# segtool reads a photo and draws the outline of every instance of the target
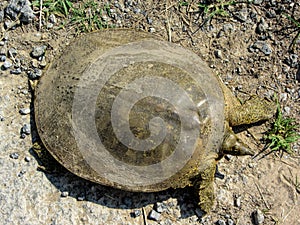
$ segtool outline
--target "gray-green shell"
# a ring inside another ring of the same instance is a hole
[[[224,136],[224,103],[222,90],[217,79],[210,71],[206,64],[195,54],[177,45],[167,42],[147,33],[124,29],[120,30],[107,30],[83,35],[67,46],[62,55],[54,61],[40,80],[36,89],[35,108],[35,118],[40,138],[47,149],[63,166],[76,175],[98,183],[132,191],[157,191],[173,187],[183,187],[191,184],[191,178],[197,176],[208,158],[216,158]]]

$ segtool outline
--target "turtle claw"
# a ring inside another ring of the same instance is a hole
[[[240,140],[238,138],[231,129],[227,123],[226,129],[226,133],[225,133],[223,142],[222,147],[222,153],[225,154],[235,155],[239,156],[244,155],[252,155],[252,157],[255,153],[249,148],[249,146],[244,143]]]

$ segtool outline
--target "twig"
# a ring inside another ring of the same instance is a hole
[[[172,42],[172,38],[171,34],[172,36],[170,25],[168,14],[168,11],[169,7],[167,6],[168,2],[167,0],[165,7],[166,7],[165,10],[166,17],[167,23],[167,27],[168,37],[168,41],[171,42]]]
[[[39,31],[41,31],[42,23],[42,10],[43,6],[42,8],[43,4],[43,0],[40,0],[40,4],[39,15]]]
[[[294,210],[295,206],[294,204],[293,206],[287,214],[283,219],[282,222],[284,222],[293,210]]]
[[[268,210],[270,210],[270,207],[267,203],[264,197],[260,188],[256,182],[255,184],[260,194],[265,205]]]
[[[147,220],[146,212],[144,206],[142,209],[143,215],[144,225],[148,225]]]

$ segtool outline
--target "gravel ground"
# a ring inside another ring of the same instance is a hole
[[[131,193],[95,184],[81,179],[61,168],[50,173],[37,169],[40,163],[32,149],[32,144],[37,138],[33,117],[32,93],[27,81],[39,78],[44,72],[47,66],[77,34],[76,26],[70,23],[62,27],[62,23],[71,20],[53,14],[46,20],[44,15],[39,23],[39,9],[30,5],[28,0],[0,1],[0,88],[0,163],[1,167],[0,210],[0,224],[197,224],[300,224],[300,208],[299,191],[295,186],[296,178],[300,176],[300,142],[293,144],[294,156],[286,155],[270,154],[264,157],[226,157],[219,162],[219,169],[226,179],[215,179],[215,185],[217,198],[215,206],[209,215],[202,217],[202,212],[197,206],[191,190],[187,188],[156,193]],[[120,0],[118,1],[99,1],[100,6],[110,5],[109,10],[104,10],[101,19],[109,26],[140,29],[154,34],[192,50],[205,60],[208,64],[224,81],[240,99],[246,99],[253,94],[269,97],[277,92],[284,115],[295,118],[300,124],[300,68],[299,64],[300,50],[300,40],[291,45],[299,30],[282,12],[300,19],[300,2],[289,0],[254,0],[252,4],[240,3],[226,7],[231,16],[218,17],[206,22],[195,2],[181,7],[177,1],[156,1]],[[253,127],[239,134],[257,153],[264,148],[260,140],[270,124]]]

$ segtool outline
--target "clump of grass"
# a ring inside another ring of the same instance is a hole
[[[69,15],[70,9],[74,8],[73,7],[73,3],[69,0],[43,0],[42,4],[43,12],[46,13],[46,17],[48,17],[48,15],[52,13],[58,16],[62,17],[66,17]],[[40,7],[40,0],[35,0],[32,2],[33,6]]]
[[[204,3],[199,3],[198,6],[203,12],[205,17],[209,19],[210,19],[215,16],[220,16],[224,17],[229,16],[231,15],[228,13],[227,7],[233,5],[237,3],[233,0],[209,0],[211,1],[207,1]]]
[[[284,118],[281,109],[277,99],[277,115],[275,121],[272,126],[272,127],[267,133],[264,138],[267,142],[266,149],[269,148],[272,152],[277,151],[283,151],[289,153],[287,154],[292,154],[294,153],[292,149],[291,148],[292,143],[294,143],[298,140],[300,139],[300,135],[297,132],[298,127],[300,127],[295,124],[295,119],[291,118]]]
[[[104,28],[108,28],[109,26],[106,21],[103,20],[102,16],[104,11],[106,12],[109,17],[110,13],[110,8],[109,4],[107,4],[102,8],[100,8],[99,4],[91,0],[84,3],[80,4],[78,8],[73,8],[72,11],[71,23],[78,26],[77,26],[77,30],[81,32],[90,32],[95,30]]]
[[[230,12],[228,8],[228,7],[236,4],[238,3],[234,0],[201,0],[198,2],[192,4],[198,8],[203,21],[200,26],[201,27],[211,20],[215,17],[217,16],[222,17],[227,17],[231,16]],[[189,2],[191,1],[180,1],[178,6],[185,6],[189,7],[191,3]]]
[[[74,26],[78,32],[90,32],[102,28],[113,27],[108,25],[106,21],[103,20],[103,12],[105,12],[109,17],[110,13],[110,8],[109,4],[105,4],[104,6],[99,3],[92,0],[83,1],[79,2],[77,1],[75,2],[71,0],[43,0],[42,10],[45,16],[46,22],[48,19],[50,14],[53,14],[66,20],[62,27],[66,25]],[[37,7],[41,7],[40,4],[40,0],[33,1],[33,5]]]

